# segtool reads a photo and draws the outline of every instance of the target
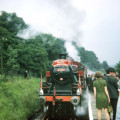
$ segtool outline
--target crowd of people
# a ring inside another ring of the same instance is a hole
[[[116,72],[114,68],[111,67],[106,70],[106,74],[103,75],[101,72],[95,72],[97,73],[90,75],[92,76],[88,75],[87,79],[86,83],[87,82],[88,87],[89,91],[94,93],[94,96],[96,100],[96,107],[98,110],[98,120],[101,120],[102,119],[101,115],[102,113],[102,109],[104,109],[105,115],[107,120],[110,120],[110,113],[108,111],[108,105],[111,104],[113,111],[113,119],[111,120],[120,120],[120,96],[119,98],[120,94],[120,75]]]

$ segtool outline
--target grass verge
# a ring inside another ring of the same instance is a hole
[[[2,81],[2,75],[0,78],[0,120],[27,120],[27,118],[31,115],[35,113],[36,109],[37,109],[41,106],[40,105],[38,101],[39,91],[40,79],[35,78],[25,79],[21,77],[17,77],[7,78],[9,80],[5,81]]]

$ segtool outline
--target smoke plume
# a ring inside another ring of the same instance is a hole
[[[74,60],[79,60],[78,54],[77,51],[71,43],[72,41],[76,42],[78,46],[81,46],[82,33],[81,26],[83,23],[85,15],[85,12],[81,11],[78,11],[72,4],[72,0],[40,0],[38,1],[29,1],[29,6],[28,4],[27,8],[31,14],[32,13],[34,12],[34,14],[30,15],[33,17],[28,16],[24,19],[28,24],[32,24],[31,25],[32,30],[30,31],[35,30],[44,33],[52,34],[54,36],[60,38],[62,38],[67,41],[66,42],[65,46],[67,49],[67,51],[71,57],[73,57]],[[26,32],[28,37],[31,32]],[[24,37],[25,36],[26,38],[26,35],[22,36]],[[27,2],[26,3],[27,5]],[[34,21],[36,22],[33,22]]]

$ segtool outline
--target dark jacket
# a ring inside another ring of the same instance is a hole
[[[118,98],[118,90],[117,79],[113,76],[108,75],[106,76],[107,80],[107,87],[110,98]]]

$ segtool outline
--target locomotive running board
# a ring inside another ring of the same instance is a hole
[[[73,97],[75,96],[60,96],[55,96],[55,102],[56,101],[59,99],[63,100],[61,101],[64,102],[62,101],[66,102],[70,102],[72,98]],[[44,96],[46,100],[46,102],[49,102],[54,101],[54,100],[53,96]],[[80,101],[80,96],[77,96],[75,97],[79,97],[78,98]]]

